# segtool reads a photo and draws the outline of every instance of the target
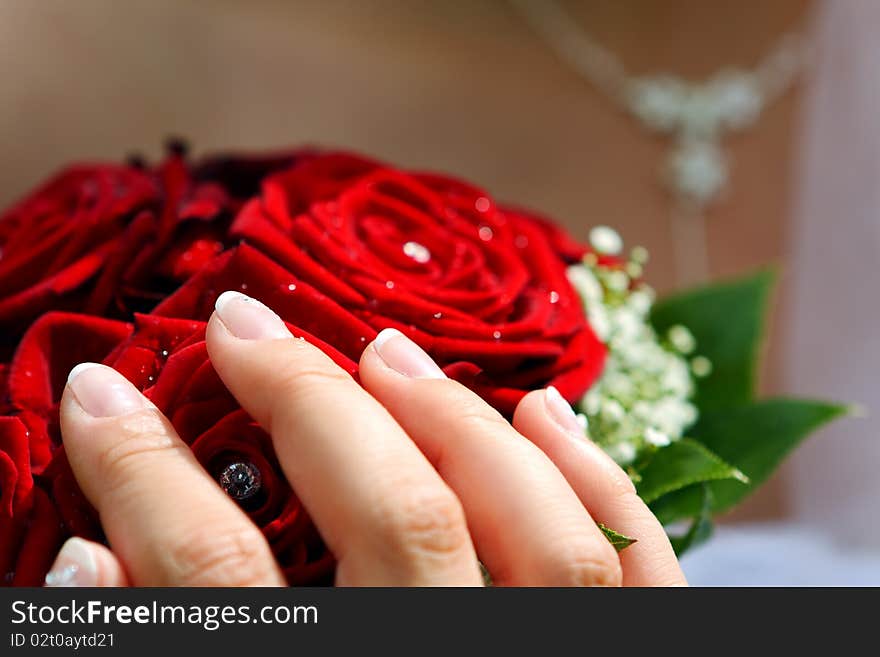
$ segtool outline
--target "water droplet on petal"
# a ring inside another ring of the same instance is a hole
[[[295,291],[297,287],[296,284],[292,283],[287,286],[288,291]]]
[[[386,285],[385,283],[386,288],[391,289],[392,289],[395,287],[395,283],[392,281],[386,281]]]
[[[549,300],[551,304],[554,304],[558,302],[560,297],[559,293],[555,291],[551,291],[549,296]]]
[[[485,197],[480,197],[475,200],[475,207],[478,212],[486,212],[490,207],[490,200]]]
[[[160,356],[163,358],[167,358],[169,355],[169,351],[166,349],[162,349],[160,352]]]
[[[441,319],[442,317],[442,312],[438,312],[433,315],[433,317],[436,319]]]
[[[413,241],[408,241],[403,246],[403,250],[404,254],[411,258],[416,262],[422,264],[429,262],[431,258],[431,254],[428,248],[417,242]]]
[[[491,228],[487,226],[481,226],[478,232],[479,238],[484,241],[489,241],[495,236]]]
[[[248,285],[246,283],[242,283],[240,287],[241,287],[242,290],[246,290],[248,289]]]
[[[524,235],[518,235],[515,239],[515,246],[518,248],[523,249],[527,247],[529,243],[528,237]]]
[[[497,330],[493,332],[493,338],[497,340],[501,338],[503,336],[502,335],[501,331]]]

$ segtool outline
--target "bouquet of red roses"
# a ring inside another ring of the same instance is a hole
[[[627,469],[639,492],[664,524],[690,518],[690,527],[672,540],[679,552],[707,535],[711,514],[731,507],[751,491],[808,432],[845,410],[837,405],[794,400],[754,401],[754,372],[769,274],[702,289],[656,303],[643,278],[644,250],[623,256],[619,237],[609,228],[595,227],[589,245],[580,245],[548,221],[529,212],[499,205],[481,189],[448,177],[404,171],[351,154],[304,151],[190,160],[182,143],[172,143],[164,161],[152,167],[137,159],[124,164],[77,165],[66,169],[0,215],[0,570],[7,585],[40,585],[62,541],[72,535],[103,541],[97,515],[80,491],[67,461],[58,425],[58,402],[70,368],[83,361],[105,362],[126,376],[167,416],[203,466],[260,527],[291,584],[331,582],[335,562],[298,499],[281,474],[269,437],[239,406],[212,369],[205,346],[205,325],[220,291],[238,289],[274,308],[295,334],[317,346],[356,378],[359,355],[381,328],[395,327],[424,348],[445,370],[507,416],[529,390],[552,385],[578,410],[586,434]],[[243,468],[251,475],[245,491],[233,479]],[[628,539],[606,528],[610,540],[623,547]]]

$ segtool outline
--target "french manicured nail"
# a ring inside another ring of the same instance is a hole
[[[291,334],[279,316],[266,306],[257,300],[235,291],[226,291],[219,296],[215,303],[215,309],[220,319],[233,336],[243,339],[260,340],[269,339],[290,338]]]
[[[429,355],[416,344],[396,329],[386,328],[379,333],[373,342],[374,348],[382,359],[389,367],[406,376],[413,378],[419,378],[438,379],[447,378],[445,374]]]
[[[92,417],[108,417],[125,415],[148,407],[148,402],[126,378],[112,368],[95,363],[86,363],[75,366],[68,375],[68,385],[82,409]]]
[[[96,586],[98,581],[97,566],[93,553],[87,542],[75,537],[66,541],[62,547],[51,569],[45,579],[45,587],[89,587]]]
[[[545,389],[545,401],[548,412],[553,420],[564,429],[579,436],[584,436],[584,429],[570,404],[566,401],[555,387],[551,385]]]

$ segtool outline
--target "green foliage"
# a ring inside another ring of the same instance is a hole
[[[761,272],[740,280],[705,287],[671,297],[656,304],[650,317],[655,329],[662,334],[677,323],[686,326],[697,339],[697,352],[712,362],[712,374],[697,381],[695,401],[701,416],[686,438],[659,449],[636,469],[639,493],[664,525],[683,520],[691,520],[690,528],[682,535],[670,538],[679,554],[707,537],[711,530],[711,515],[732,508],[764,481],[790,452],[813,431],[847,412],[847,406],[825,402],[791,399],[755,400],[755,387],[767,305],[774,279],[772,272]]]
[[[723,479],[733,479],[743,482],[748,480],[741,472],[695,440],[684,438],[658,450],[639,471],[641,479],[637,487],[639,494],[645,502],[649,503],[669,493],[698,483]]]
[[[638,540],[630,537],[629,537],[608,527],[601,523],[596,523],[598,527],[603,533],[615,549],[619,552],[628,547]]]
[[[664,526],[681,520],[694,518],[699,515],[703,507],[703,499],[706,492],[706,485],[698,483],[671,492],[649,503],[649,507],[658,519]]]
[[[708,539],[711,535],[713,527],[712,522],[712,494],[708,484],[701,484],[690,487],[698,492],[699,507],[688,530],[681,536],[670,535],[670,541],[677,555],[681,555],[690,548]]]
[[[810,434],[824,424],[846,413],[846,406],[824,402],[793,399],[767,399],[742,406],[705,412],[690,433],[704,445],[746,474],[751,482],[747,485],[734,481],[718,481],[711,484],[713,499],[712,509],[716,512],[725,511],[731,508],[767,479],[789,453]]]
[[[659,334],[665,334],[669,327],[680,324],[688,328],[697,340],[697,352],[712,362],[712,373],[700,381],[694,400],[700,412],[714,408],[749,403],[753,398],[760,350],[766,318],[765,310],[774,280],[773,272],[763,271],[740,280],[703,287],[666,298],[655,304],[651,314],[651,322]]]

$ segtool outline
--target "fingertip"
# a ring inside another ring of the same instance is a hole
[[[223,362],[235,342],[235,337],[224,323],[216,311],[211,314],[206,327],[205,336],[206,346],[209,358],[216,369],[218,369],[218,364]]]
[[[97,367],[101,367],[101,364],[93,362],[83,362],[73,367],[70,371],[67,378],[67,386],[80,374],[89,369]]]
[[[362,383],[366,385],[365,381],[370,381],[381,378],[382,372],[390,369],[385,363],[376,349],[376,343],[383,331],[371,342],[364,349],[361,354],[358,365],[358,375]]]
[[[222,323],[228,334],[242,340],[263,340],[284,339],[292,337],[290,332],[281,317],[266,305],[257,299],[248,296],[237,291],[229,290],[219,295],[215,302],[215,310],[212,316]]]
[[[381,370],[388,373],[394,373],[409,379],[447,379],[446,374],[433,358],[419,345],[400,331],[393,328],[384,328],[375,338],[365,351],[369,351],[377,357],[382,366]],[[379,365],[378,361],[373,366]]]
[[[100,544],[77,537],[72,537],[65,542],[45,579],[45,587],[111,587],[126,586],[128,581],[122,564],[108,548]]]
[[[534,390],[527,393],[520,401],[515,408],[512,423],[515,429],[523,434],[522,427],[531,426],[536,419],[540,419],[543,412],[544,398],[544,390]]]
[[[96,363],[86,362],[73,367],[69,374],[65,390],[66,403],[64,407],[69,408],[69,402],[74,401],[88,416],[100,418],[126,415],[130,413],[150,407],[150,403],[128,379],[111,367]]]
[[[209,317],[206,327],[205,335],[207,348],[210,351],[213,344],[225,337],[230,336],[229,332],[224,325],[215,311]]]
[[[532,391],[523,398],[514,413],[513,424],[515,429],[545,452],[552,461],[565,472],[572,468],[585,467],[598,468],[596,474],[600,473],[606,481],[613,482],[617,489],[635,493],[635,487],[629,476],[600,446],[591,440],[582,421],[563,397],[552,386],[542,390]]]

